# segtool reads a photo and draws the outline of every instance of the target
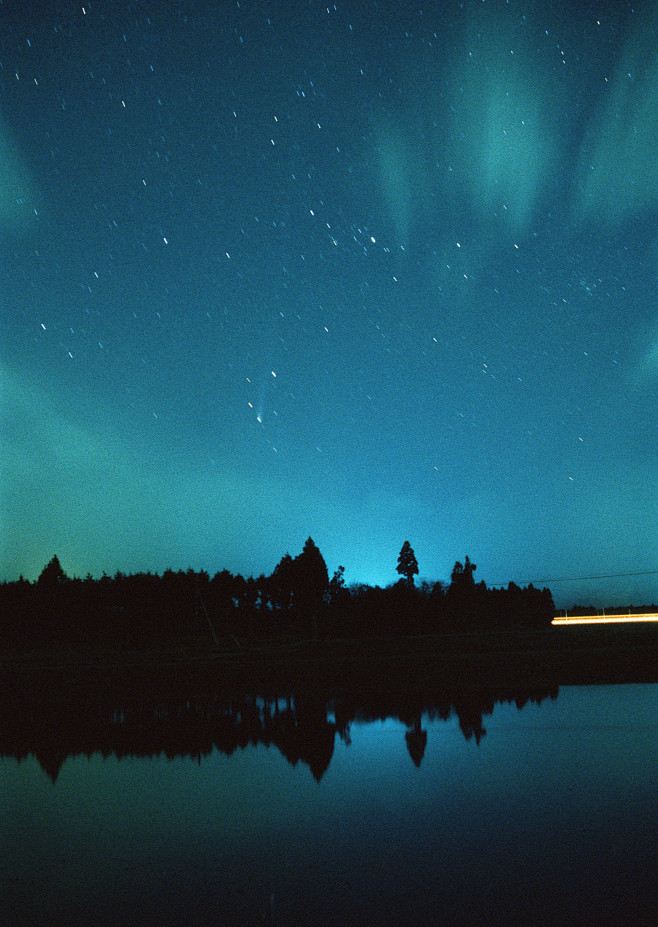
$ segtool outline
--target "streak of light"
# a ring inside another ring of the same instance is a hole
[[[626,623],[658,622],[658,613],[637,613],[639,614],[605,615],[590,615],[569,617],[567,616],[555,616],[552,621],[552,625],[599,624]]]

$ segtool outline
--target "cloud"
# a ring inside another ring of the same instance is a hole
[[[298,551],[310,533],[325,551],[325,540],[337,550],[341,536],[322,538],[319,525],[343,525],[350,512],[344,499],[310,486],[293,489],[255,464],[233,465],[229,446],[223,460],[199,462],[193,453],[181,458],[177,445],[157,454],[145,436],[136,432],[119,435],[97,399],[97,425],[71,419],[48,394],[0,362],[2,417],[0,484],[0,580],[22,575],[34,580],[55,552],[67,573],[79,576],[103,572],[203,568],[211,572],[224,568],[247,573],[269,572],[277,564],[268,562],[272,552]]]
[[[557,146],[548,116],[549,108],[548,90],[539,80],[539,69],[533,66],[536,57],[526,38],[510,21],[506,15],[491,15],[482,10],[474,15],[468,28],[463,53],[453,75],[451,171],[470,195],[473,206],[482,218],[497,220],[499,225],[514,234],[524,234],[536,216],[540,199],[555,167]]]
[[[613,56],[609,75],[601,75],[600,100],[580,98],[586,92],[569,77],[559,81],[545,63],[539,15],[530,15],[522,24],[506,5],[478,5],[467,6],[463,21],[454,21],[449,35],[456,37],[447,48],[437,45],[435,59],[403,63],[406,76],[405,102],[413,101],[377,135],[380,187],[399,235],[406,242],[410,233],[433,216],[445,222],[446,210],[470,216],[492,241],[498,236],[517,238],[530,234],[540,217],[548,191],[561,191],[565,217],[578,228],[601,223],[611,226],[658,206],[658,44],[658,3],[645,4],[630,16],[627,34]],[[592,46],[592,70],[585,69],[584,80],[597,79],[599,45]],[[592,114],[582,127],[577,120],[585,102]],[[578,139],[574,164],[573,139]]]
[[[464,21],[456,20],[446,34],[451,36],[449,47],[437,47],[433,55],[416,62],[406,59],[400,65],[405,78],[404,109],[376,134],[380,187],[398,232],[404,243],[415,226],[444,219],[453,209],[472,216],[484,227],[511,237],[527,234],[536,218],[547,184],[552,180],[560,154],[552,114],[555,107],[554,90],[541,80],[533,39],[509,11],[497,4],[491,11],[480,3],[466,12]]]
[[[0,119],[0,233],[15,232],[23,230],[34,218],[38,196],[30,172],[8,127]]]
[[[655,156],[658,140],[658,48],[655,37],[658,26],[658,7],[651,3],[638,11],[634,27],[630,29],[616,65],[606,84],[606,92],[598,109],[588,125],[580,150],[575,188],[574,217],[577,222],[598,222],[619,223],[632,214],[656,205],[658,201],[658,161]]]
[[[650,384],[654,384],[658,379],[658,325],[654,325],[653,330],[648,332],[644,331],[637,337],[636,360],[631,367],[631,374],[632,384],[637,387],[644,387]]]
[[[378,164],[381,187],[396,229],[397,234],[403,244],[408,243],[414,217],[414,199],[410,159],[407,142],[403,133],[394,129],[381,132],[378,148]]]
[[[80,572],[98,568],[100,557],[121,548],[132,530],[146,540],[149,528],[130,510],[137,493],[144,497],[146,487],[127,449],[114,436],[97,434],[71,421],[54,406],[47,396],[5,367],[0,365],[0,381],[2,392],[2,467],[0,475],[0,504],[3,514],[0,542],[0,577],[12,577],[20,572],[31,578],[35,577],[48,559],[57,552],[67,570]]]

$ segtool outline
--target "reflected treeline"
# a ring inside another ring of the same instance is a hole
[[[100,754],[104,756],[153,758],[157,756],[203,758],[216,749],[230,757],[236,750],[259,745],[276,747],[291,765],[306,764],[318,783],[331,763],[336,737],[349,745],[351,725],[390,719],[398,720],[408,727],[404,739],[413,764],[420,767],[429,737],[423,723],[456,717],[465,738],[479,744],[486,732],[482,720],[501,702],[514,703],[520,709],[530,701],[539,704],[544,698],[557,698],[559,687],[504,691],[440,692],[435,697],[398,700],[376,696],[325,699],[308,693],[264,698],[248,694],[182,698],[115,699],[96,693],[93,698],[61,695],[43,698],[6,693],[0,699],[0,754],[21,760],[33,754],[54,783],[65,760],[70,756]]]

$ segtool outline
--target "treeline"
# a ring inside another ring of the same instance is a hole
[[[211,577],[206,571],[165,571],[162,575],[150,573],[104,575],[100,578],[68,578],[55,555],[34,583],[22,579],[0,585],[0,645],[35,649],[55,643],[118,643],[134,646],[171,640],[213,638],[218,645],[232,639],[242,644],[251,640],[294,635],[320,637],[364,637],[382,634],[408,634],[484,630],[522,625],[547,626],[555,615],[551,591],[509,584],[508,588],[490,589],[474,580],[475,565],[468,558],[454,565],[450,583],[413,581],[419,569],[411,546],[405,541],[398,560],[399,581],[385,588],[360,584],[346,587],[342,565],[330,579],[324,558],[310,537],[299,556],[284,555],[270,576],[246,577],[223,570]]]
[[[576,617],[596,615],[602,617],[606,616],[625,615],[658,614],[658,605],[653,603],[649,605],[631,606],[619,606],[602,608],[595,605],[582,605],[576,604],[567,610],[568,616],[572,618]]]

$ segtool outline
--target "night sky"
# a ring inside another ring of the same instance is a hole
[[[0,378],[2,386],[1,579],[35,578],[55,552],[69,576],[175,568],[269,574],[286,551],[296,556],[310,534],[333,572],[342,563],[348,582],[393,583],[400,546],[409,539],[424,578],[446,580],[455,561],[468,554],[487,584],[658,570],[657,406],[658,358],[658,8],[653,4],[567,2],[287,2],[199,0],[29,3],[0,1]],[[657,574],[552,584],[556,603],[638,604],[658,600]]]

